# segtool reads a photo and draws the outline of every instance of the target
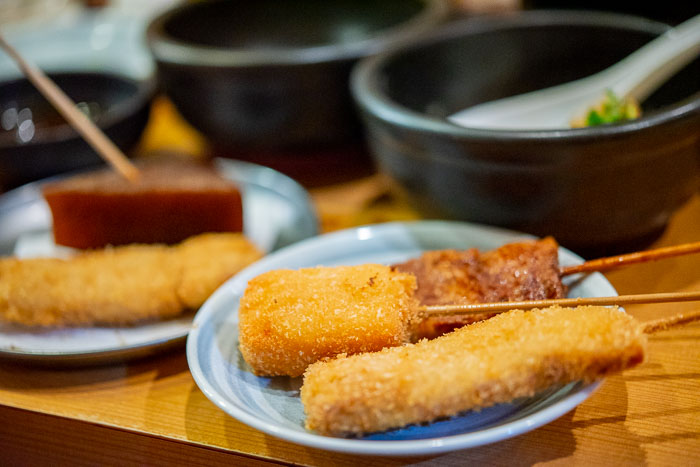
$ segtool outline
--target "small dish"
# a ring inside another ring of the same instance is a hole
[[[177,319],[131,327],[113,327],[40,330],[0,323],[0,358],[46,364],[71,364],[75,365],[100,364],[137,358],[172,348],[183,343],[191,327],[193,312]],[[222,175],[238,184],[243,196],[245,234],[264,251],[268,252],[318,233],[318,221],[306,191],[292,179],[271,169],[253,164],[230,160],[216,160],[216,166]],[[23,257],[42,255],[59,256],[66,253],[66,249],[53,244],[51,233],[51,213],[41,195],[42,182],[33,182],[0,196],[0,255],[16,254]]]
[[[474,247],[485,250],[530,237],[524,234],[466,223],[439,221],[421,221],[409,223],[390,223],[346,230],[306,240],[270,255],[245,269],[221,286],[198,311],[187,344],[187,360],[196,383],[208,398],[228,414],[247,424],[268,434],[303,445],[321,449],[358,454],[385,455],[428,455],[492,443],[532,430],[553,420],[569,411],[585,400],[599,385],[575,383],[545,391],[531,398],[525,398],[426,425],[413,426],[351,439],[322,436],[305,430],[303,408],[298,394],[302,378],[266,378],[254,376],[238,352],[238,327],[237,306],[249,279],[271,269],[378,262],[388,264],[414,257],[426,250],[453,248],[462,249]],[[617,294],[611,284],[600,274],[592,274],[569,284],[571,296],[604,296]],[[559,249],[560,264],[580,263],[581,258],[567,250]]]

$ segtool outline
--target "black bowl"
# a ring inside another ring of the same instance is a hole
[[[697,190],[700,183],[700,60],[694,61],[644,102],[642,118],[621,124],[551,131],[482,130],[459,127],[445,117],[472,105],[577,79],[606,68],[668,29],[668,25],[632,16],[593,12],[535,11],[499,18],[477,18],[452,24],[429,37],[362,62],[352,76],[352,92],[362,110],[372,151],[381,169],[402,186],[409,197],[426,216],[465,220],[508,227],[540,235],[554,235],[562,244],[585,254],[600,254],[638,248],[661,234],[672,213]]]
[[[360,58],[384,49],[390,45],[431,28],[448,16],[449,9],[445,0],[397,0],[375,1],[338,0],[307,0],[292,2],[263,0],[254,2],[222,1],[190,3],[173,9],[153,20],[147,31],[147,42],[155,59],[162,88],[185,118],[218,146],[277,148],[311,144],[329,144],[352,140],[361,134],[347,85],[351,66]]]
[[[103,164],[102,159],[68,124],[30,82],[23,78],[0,83],[0,190],[6,190],[28,182],[61,173]],[[103,73],[66,72],[49,75],[63,91],[84,109],[88,109],[93,120],[121,150],[127,151],[137,143],[145,127],[155,86],[153,80],[135,81],[128,78]]]

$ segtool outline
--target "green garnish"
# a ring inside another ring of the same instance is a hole
[[[639,117],[641,113],[638,104],[632,100],[621,100],[610,90],[606,90],[605,98],[598,107],[590,110],[585,119],[585,126],[594,126],[609,123],[634,119]]]

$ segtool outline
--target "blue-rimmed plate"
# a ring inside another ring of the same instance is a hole
[[[305,430],[303,408],[298,394],[302,379],[256,377],[245,364],[238,350],[238,304],[249,279],[265,271],[274,269],[375,262],[389,264],[415,257],[425,250],[454,248],[458,249],[475,248],[489,250],[510,242],[531,238],[526,235],[483,226],[454,222],[422,221],[409,223],[392,223],[356,228],[309,239],[272,254],[245,269],[218,289],[197,313],[187,344],[187,359],[196,383],[209,399],[230,415],[251,426],[276,437],[315,448],[359,454],[386,455],[416,455],[433,454],[491,443],[529,431],[549,422],[571,410],[588,397],[599,386],[576,383],[546,391],[535,396],[426,425],[408,427],[351,439],[322,436]],[[570,283],[570,296],[609,296],[617,294],[611,284],[600,274],[592,274]],[[583,260],[565,249],[559,249],[560,264],[575,264]]]
[[[193,313],[178,318],[132,327],[104,327],[57,329],[38,329],[0,323],[0,358],[54,364],[74,364],[81,365],[125,360],[152,354],[183,344],[192,324]],[[254,164],[233,160],[219,159],[214,162],[222,176],[236,182],[240,189],[243,201],[245,235],[266,253],[318,234],[318,221],[307,192],[292,179],[274,170]],[[58,247],[52,241],[50,211],[41,194],[42,182],[34,182],[0,196],[0,255],[35,256],[59,256],[71,253],[69,249]]]

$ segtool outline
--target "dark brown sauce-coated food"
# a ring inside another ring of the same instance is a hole
[[[112,171],[107,170],[86,174],[46,185],[43,194],[52,211],[54,240],[57,244],[79,248],[101,248],[107,245],[119,245],[131,243],[157,243],[174,244],[194,235],[206,232],[241,232],[243,227],[241,194],[234,184],[222,178],[212,169],[192,164],[176,163],[153,163],[139,167],[141,175],[137,183],[130,183]]]
[[[481,253],[476,249],[462,250],[440,250],[427,252],[416,258],[394,266],[400,271],[413,273],[417,278],[416,297],[421,305],[436,305],[484,303],[563,298],[566,294],[566,288],[561,281],[558,262],[558,245],[553,238],[549,237],[541,240],[511,243],[490,251]],[[473,322],[489,318],[491,314],[427,318],[421,324],[418,337],[432,338]]]

